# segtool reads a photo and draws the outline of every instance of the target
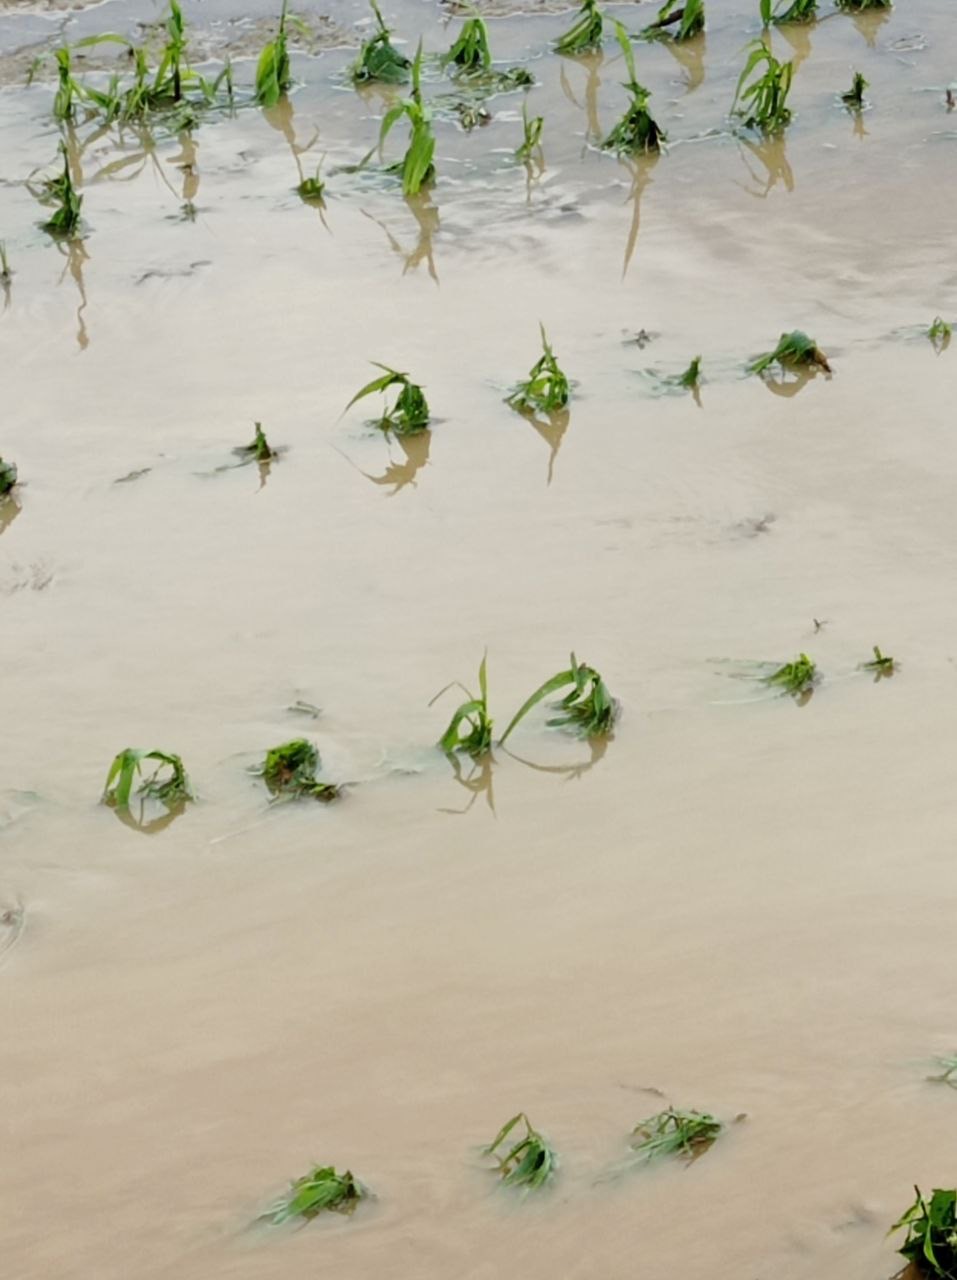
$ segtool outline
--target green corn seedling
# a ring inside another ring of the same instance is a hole
[[[911,1263],[917,1275],[923,1277],[937,1277],[941,1280],[954,1280],[957,1275],[957,1189],[934,1189],[928,1201],[915,1185],[915,1202],[890,1229],[889,1234],[906,1227],[906,1240],[898,1251]]]
[[[861,664],[864,670],[872,671],[881,676],[892,675],[896,668],[895,659],[891,656],[883,654],[879,646],[873,645],[872,650],[874,658]]]
[[[527,380],[520,382],[505,402],[519,411],[528,412],[541,411],[552,413],[564,408],[569,402],[570,391],[568,380],[558,363],[543,327],[540,323],[543,354],[530,370]]]
[[[854,72],[850,89],[841,95],[842,100],[849,109],[859,111],[864,107],[864,93],[869,85],[861,72]]]
[[[724,1126],[712,1116],[695,1111],[682,1111],[670,1107],[639,1123],[633,1130],[631,1145],[633,1151],[644,1161],[667,1155],[676,1155],[691,1159],[700,1154],[714,1143]]]
[[[792,114],[786,103],[793,79],[793,62],[780,63],[761,40],[752,42],[748,59],[738,81],[732,107],[743,119],[745,126],[759,129],[766,133],[776,132],[787,126]]]
[[[583,0],[577,21],[555,43],[555,50],[560,53],[574,55],[583,53],[599,48],[603,38],[603,14],[596,0]]]
[[[813,686],[817,678],[817,666],[805,653],[801,653],[797,659],[786,663],[764,678],[764,683],[770,686],[777,687],[794,696],[802,694]]]
[[[289,1190],[272,1205],[262,1217],[277,1226],[295,1218],[311,1220],[325,1212],[351,1214],[362,1199],[368,1196],[368,1191],[348,1170],[340,1175],[332,1166],[316,1166],[291,1184]]]
[[[234,450],[235,453],[243,457],[253,459],[258,462],[268,462],[278,457],[278,451],[271,448],[259,422],[254,422],[255,433],[253,441]]]
[[[651,37],[658,37],[666,35],[679,42],[689,39],[701,33],[705,27],[705,17],[704,0],[666,0],[658,12],[656,21],[645,28],[642,34]],[[673,32],[668,29],[674,27]]]
[[[300,197],[304,202],[314,204],[324,204],[325,181],[321,179],[321,162],[314,176],[306,177],[299,183],[296,189]]]
[[[460,704],[453,714],[448,726],[437,745],[448,755],[461,751],[476,760],[491,749],[493,724],[488,707],[487,666],[487,654],[484,654],[479,669],[479,697],[475,696],[470,690],[458,681],[453,681],[438,692],[430,701],[429,707],[452,688],[460,688],[466,695],[466,701]]]
[[[429,407],[421,386],[412,382],[407,374],[373,360],[375,366],[384,370],[384,374],[368,383],[355,394],[343,412],[347,412],[356,402],[371,394],[384,393],[394,386],[399,388],[397,398],[391,407],[385,410],[378,424],[382,429],[392,431],[399,435],[409,435],[423,431],[429,426],[430,416]]]
[[[530,1190],[538,1189],[547,1183],[557,1169],[557,1156],[544,1137],[532,1127],[525,1113],[518,1113],[504,1125],[489,1145],[483,1149],[483,1154],[494,1158],[503,1184]],[[520,1124],[524,1125],[524,1134],[505,1149],[500,1151],[510,1134]]]
[[[262,777],[267,787],[275,799],[310,797],[326,803],[340,796],[340,789],[337,785],[317,780],[316,772],[320,765],[319,752],[313,743],[305,739],[293,739],[269,750],[262,764],[255,772]]]
[[[260,105],[266,107],[274,107],[292,84],[290,62],[288,54],[286,29],[287,17],[287,0],[283,0],[277,33],[274,39],[266,44],[262,50],[257,64],[255,80],[255,101]]]
[[[927,331],[927,335],[938,354],[949,345],[952,335],[952,325],[937,315]]]
[[[527,110],[527,103],[523,103],[523,140],[520,146],[515,150],[515,155],[518,160],[525,162],[530,161],[534,153],[540,149],[544,123],[544,117],[538,116],[530,119]]]
[[[18,470],[16,464],[10,461],[6,461],[0,456],[0,497],[3,497],[10,493],[17,482],[18,474]]]
[[[760,0],[760,14],[765,27],[774,24],[779,25],[809,23],[815,21],[817,16],[818,0],[779,0],[776,6],[773,0]]]
[[[568,693],[553,705],[558,714],[547,722],[549,727],[569,728],[582,737],[593,737],[608,734],[614,726],[620,710],[618,701],[611,696],[599,672],[586,664],[580,664],[572,653],[569,668],[554,675],[540,685],[525,701],[512,718],[500,739],[500,745],[504,743],[517,725],[539,702],[557,691],[571,687]]]
[[[621,119],[601,143],[602,149],[631,154],[658,153],[667,139],[664,132],[657,124],[648,111],[649,91],[637,81],[633,52],[630,39],[624,27],[617,20],[613,20],[616,37],[622,50],[630,78],[623,85],[631,96],[631,102]]]
[[[154,762],[157,766],[152,775],[144,780],[137,789],[137,794],[146,798],[156,799],[171,809],[195,798],[181,758],[177,755],[157,750],[145,751],[128,747],[116,755],[109,769],[102,798],[103,804],[120,809],[128,809],[135,782],[142,772],[144,761]]]
[[[774,350],[759,357],[748,366],[748,372],[752,374],[762,374],[775,362],[783,367],[818,367],[828,372],[832,371],[829,362],[814,340],[802,331],[793,331],[781,335],[778,343]]]
[[[61,142],[60,149],[63,165],[63,173],[54,177],[42,180],[34,194],[44,205],[57,205],[51,216],[41,224],[44,229],[57,236],[68,237],[74,235],[80,225],[82,197],[75,189],[70,172],[69,160],[65,146]]]
[[[684,389],[695,391],[700,387],[701,377],[701,362],[702,358],[700,355],[693,358],[685,371],[676,377],[676,385]]]
[[[377,23],[375,34],[362,45],[358,58],[349,71],[355,84],[376,81],[387,83],[406,83],[409,78],[411,62],[391,44],[392,33],[385,23],[376,0],[369,0]]]
[[[466,74],[481,74],[489,71],[492,62],[487,25],[478,14],[466,20],[457,38],[442,59],[444,64],[454,66],[458,72]]]
[[[409,144],[403,160],[390,168],[401,176],[403,192],[406,196],[417,194],[423,185],[435,176],[434,162],[435,140],[431,124],[431,111],[422,100],[420,79],[421,75],[422,47],[420,42],[412,67],[412,86],[411,95],[388,110],[382,121],[378,147],[380,151],[393,126],[405,115],[410,125]],[[368,155],[362,163],[368,160]]]
[[[57,68],[57,89],[54,97],[53,112],[54,118],[60,121],[68,121],[74,118],[76,103],[85,96],[84,86],[74,78],[72,67],[72,51],[67,45],[41,54],[34,61],[28,74],[27,84],[32,83],[39,68],[49,56],[55,60]]]

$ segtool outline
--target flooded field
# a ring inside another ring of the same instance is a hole
[[[886,1233],[920,1187],[954,1186],[957,1095],[926,1078],[957,1043],[952,971],[957,769],[957,453],[953,409],[957,349],[935,350],[926,328],[957,313],[953,236],[957,123],[944,98],[956,68],[952,0],[899,0],[896,8],[771,30],[772,49],[795,63],[791,127],[768,141],[728,119],[747,43],[761,34],[757,0],[707,0],[707,33],[687,43],[635,43],[636,69],[670,145],[663,155],[620,159],[599,146],[626,106],[625,63],[609,26],[602,51],[569,59],[551,51],[575,13],[538,0],[484,3],[495,60],[532,69],[536,87],[488,99],[489,122],[464,128],[452,78],[427,57],[421,87],[434,112],[436,182],[411,197],[369,152],[398,87],[353,88],[347,71],[371,25],[359,0],[296,5],[291,93],[269,109],[250,102],[258,51],[276,30],[276,3],[184,3],[191,51],[205,76],[233,59],[236,109],[124,126],[53,120],[54,63],[25,83],[38,53],[108,31],[157,45],[161,3],[0,3],[0,230],[13,276],[0,298],[1,450],[21,481],[0,505],[0,1095],[3,1099],[0,1257],[17,1280],[301,1280],[325,1271],[351,1280],[681,1276],[697,1280],[885,1280],[902,1263]],[[484,651],[497,733],[528,693],[575,654],[598,667],[623,709],[611,739],[577,740],[533,712],[490,757],[449,759],[436,747],[457,699],[429,700],[452,679],[473,686]],[[156,821],[99,804],[110,760],[127,745],[181,754],[199,801]],[[637,1123],[668,1104],[715,1114],[728,1128],[693,1164],[665,1159],[608,1182]],[[256,1226],[257,1215],[315,1161],[353,1170],[376,1198],[298,1229]],[[499,1185],[480,1147],[524,1108],[562,1161],[551,1187],[524,1198]],[[337,804],[273,803],[251,770],[274,744],[305,734],[320,747],[323,777],[347,785]],[[432,430],[403,438],[370,425],[377,399],[342,409],[374,372],[369,360],[407,371],[427,391]],[[540,321],[573,385],[569,412],[533,422],[503,402],[540,354]],[[423,0],[389,0],[383,12],[404,52],[443,53],[462,17]],[[51,238],[31,186],[55,171],[61,134],[82,201],[82,239]],[[747,364],[793,328],[814,335],[834,373],[748,377]],[[818,665],[812,696],[795,700],[752,677],[805,653]],[[101,85],[126,56],[121,45],[94,44],[76,58],[77,76]],[[519,163],[523,105],[545,120],[538,163]],[[257,421],[281,456],[237,466]],[[656,4],[608,6],[632,32],[654,19]],[[860,670],[876,644],[899,661],[891,679]],[[703,378],[697,397],[668,383],[699,354]],[[304,203],[295,189],[322,161],[323,204]],[[870,82],[862,113],[841,103],[855,70]],[[384,158],[400,159],[408,130],[397,124]]]

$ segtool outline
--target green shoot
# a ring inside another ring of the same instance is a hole
[[[402,100],[390,109],[383,118],[380,131],[379,146],[380,151],[393,126],[404,116],[408,119],[410,127],[409,145],[403,160],[391,168],[401,175],[404,195],[416,195],[423,185],[433,177],[435,172],[433,161],[435,146],[435,140],[431,125],[431,112],[422,99],[420,82],[422,55],[422,46],[420,42],[412,67],[412,89],[410,97]]]
[[[699,355],[692,359],[687,369],[680,375],[676,379],[676,385],[682,388],[693,391],[697,390],[700,386],[701,376],[700,370],[702,357]]]
[[[363,44],[358,57],[350,70],[353,81],[359,83],[378,81],[389,83],[405,83],[409,78],[410,61],[391,44],[390,39],[392,32],[386,25],[376,0],[370,0],[377,26],[376,33]]]
[[[687,1112],[669,1108],[641,1122],[634,1127],[631,1146],[641,1159],[650,1160],[662,1155],[677,1155],[689,1159],[694,1158],[712,1145],[722,1130],[722,1123],[712,1116],[692,1110]]]
[[[18,470],[15,463],[6,461],[0,456],[0,498],[9,494],[17,482]]]
[[[837,7],[842,10],[854,12],[860,12],[870,10],[883,10],[892,8],[893,0],[836,0]]]
[[[702,32],[705,26],[704,0],[666,0],[658,12],[656,21],[644,29],[643,34],[647,36],[669,35],[678,42],[692,38]],[[666,29],[672,26],[677,27],[672,33]]]
[[[487,26],[483,19],[477,15],[466,20],[458,37],[442,59],[443,64],[452,65],[462,74],[479,74],[490,71],[492,61]]]
[[[482,1154],[494,1157],[497,1163],[497,1170],[505,1185],[518,1186],[528,1189],[538,1189],[551,1178],[557,1168],[557,1156],[544,1137],[533,1128],[525,1113],[519,1113],[504,1125],[490,1144],[484,1148]],[[506,1150],[499,1153],[500,1148],[514,1128],[520,1123],[524,1124],[524,1135]]]
[[[251,458],[258,462],[268,462],[278,457],[278,451],[272,449],[262,429],[260,422],[254,422],[255,434],[253,441],[249,444],[237,448],[234,452],[242,456]]]
[[[321,161],[314,176],[304,178],[298,185],[296,189],[301,199],[306,203],[319,204],[324,203],[325,181],[321,179]]]
[[[773,23],[779,25],[794,23],[809,23],[815,21],[817,14],[818,0],[779,0],[775,8],[774,0],[760,0],[760,14],[765,28]]]
[[[850,89],[841,95],[842,100],[850,109],[860,111],[864,105],[864,92],[870,86],[861,72],[854,72]]]
[[[817,680],[817,666],[805,653],[801,653],[797,659],[786,663],[764,678],[764,683],[770,686],[778,687],[793,696],[798,696],[811,688]]]
[[[953,1280],[957,1273],[957,1190],[934,1189],[928,1202],[915,1185],[916,1200],[891,1228],[888,1234],[906,1227],[907,1233],[905,1241],[898,1251],[911,1263],[917,1275],[938,1277],[942,1280]]]
[[[569,403],[569,381],[559,365],[546,336],[544,327],[540,324],[543,354],[530,370],[527,380],[518,384],[514,390],[507,398],[506,403],[519,411],[532,412],[539,410],[550,413],[560,410]]]
[[[732,113],[742,104],[737,113],[742,116],[745,126],[757,128],[768,134],[783,129],[791,120],[791,111],[786,105],[793,78],[793,62],[780,63],[760,39],[751,43],[749,57],[738,81],[732,105]],[[753,76],[751,83],[745,83]]]
[[[332,1166],[322,1167],[317,1165],[310,1172],[291,1183],[289,1190],[267,1210],[263,1216],[276,1226],[296,1217],[311,1221],[324,1211],[352,1214],[360,1200],[368,1196],[368,1190],[348,1171],[340,1175]]]
[[[875,672],[879,676],[892,675],[896,668],[895,659],[891,656],[883,654],[879,646],[875,645],[872,648],[874,658],[862,664],[862,669]]]
[[[292,84],[290,64],[287,47],[286,25],[287,15],[287,0],[283,0],[278,29],[275,38],[264,46],[258,61],[255,80],[255,102],[265,107],[274,107]]]
[[[60,150],[63,162],[63,173],[55,177],[42,180],[39,186],[39,193],[33,192],[42,204],[57,206],[51,216],[41,224],[42,228],[57,236],[69,237],[75,233],[80,223],[82,201],[83,197],[76,192],[70,172],[69,161],[65,145],[61,141]]]
[[[423,431],[427,428],[430,420],[429,407],[421,386],[411,382],[407,374],[373,360],[375,366],[384,370],[384,374],[368,383],[355,394],[343,412],[347,412],[357,401],[371,394],[384,393],[391,387],[396,386],[400,388],[394,404],[385,410],[378,424],[383,430],[390,430],[399,435],[408,435]]]
[[[556,42],[554,48],[558,53],[576,55],[600,48],[603,37],[603,15],[596,0],[583,0],[578,19]]]
[[[0,241],[0,286],[6,286],[11,283],[13,271],[10,266],[5,243],[6,242]]]
[[[519,161],[527,162],[531,160],[534,153],[540,149],[544,123],[544,119],[541,115],[530,119],[527,112],[527,102],[523,102],[523,141],[515,152],[515,156]]]
[[[451,688],[457,687],[466,694],[467,700],[456,709],[445,732],[440,739],[438,745],[448,756],[459,750],[477,760],[491,749],[493,722],[488,713],[487,654],[484,654],[479,669],[479,696],[477,697],[460,682],[454,681],[439,691],[429,702],[430,707]]]
[[[952,335],[952,325],[938,315],[927,331],[927,335],[938,354],[949,345]]]
[[[294,798],[311,797],[324,802],[332,801],[340,795],[340,789],[337,785],[319,781],[315,776],[320,764],[319,752],[313,743],[305,739],[294,739],[269,750],[262,764],[256,771],[262,778],[275,799],[286,797]]]
[[[195,798],[181,759],[178,755],[157,750],[146,752],[139,749],[127,748],[117,754],[109,768],[101,803],[120,809],[128,809],[135,781],[142,772],[143,760],[155,762],[157,766],[152,775],[140,784],[137,794],[157,800],[171,809]],[[168,774],[159,777],[168,768]]]
[[[957,1055],[936,1057],[934,1060],[941,1069],[939,1074],[928,1077],[929,1080],[946,1084],[953,1088],[957,1088],[957,1080],[953,1079],[957,1071]]]
[[[748,372],[754,374],[762,374],[774,363],[787,367],[807,366],[818,367],[830,372],[829,362],[814,340],[800,330],[782,334],[775,349],[759,357],[748,366]]]
[[[582,737],[594,737],[606,734],[613,728],[619,713],[619,703],[610,694],[600,674],[593,668],[579,663],[572,653],[569,668],[552,676],[530,695],[515,714],[499,740],[502,745],[516,726],[538,703],[551,694],[571,685],[570,691],[554,705],[559,714],[547,721],[549,727],[569,728]]]
[[[617,20],[613,20],[616,37],[622,50],[629,76],[624,86],[633,99],[621,119],[601,143],[602,149],[631,154],[659,152],[663,143],[668,139],[648,111],[649,91],[637,81],[634,57],[630,39],[626,30]]]
[[[41,54],[35,59],[28,74],[27,84],[32,82],[40,66],[48,56],[56,60],[58,84],[53,107],[53,116],[59,121],[67,121],[73,119],[75,108],[75,102],[84,96],[84,88],[74,77],[72,71],[72,54],[68,45]]]

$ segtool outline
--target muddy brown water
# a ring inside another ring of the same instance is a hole
[[[469,134],[439,119],[435,188],[408,203],[386,177],[344,172],[374,143],[384,98],[343,84],[362,6],[304,7],[325,51],[293,59],[299,84],[286,108],[206,120],[192,135],[73,132],[88,235],[73,251],[49,242],[23,179],[56,155],[48,83],[23,86],[21,71],[47,42],[157,21],[161,5],[3,6],[0,225],[15,273],[2,319],[3,456],[17,460],[23,484],[0,521],[0,990],[2,1131],[0,1247],[7,1276],[87,1280],[344,1275],[353,1279],[676,1274],[746,1280],[878,1280],[897,1269],[886,1229],[921,1185],[953,1185],[957,1097],[925,1082],[931,1057],[957,1046],[952,975],[957,671],[954,350],[937,356],[919,329],[956,308],[952,245],[957,121],[943,106],[955,54],[948,0],[903,1],[887,19],[835,17],[772,39],[799,62],[786,141],[750,146],[728,131],[727,112],[756,5],[710,0],[708,36],[686,52],[639,47],[638,67],[673,146],[658,162],[627,166],[591,147],[624,105],[618,55],[561,61],[546,50],[569,15],[506,16],[491,24],[495,52],[535,67],[530,109],[546,118],[541,176],[514,164],[522,99],[494,98],[492,123]],[[527,721],[486,771],[455,773],[432,745],[452,705],[426,706],[446,680],[472,681],[485,646],[498,722],[573,649],[603,670],[625,713],[604,754]],[[202,800],[153,836],[132,830],[96,802],[112,754],[127,743],[181,752]],[[665,1164],[610,1185],[596,1182],[661,1096],[741,1122],[690,1168]],[[351,1167],[379,1196],[352,1217],[273,1234],[248,1228],[256,1213],[314,1159]],[[369,358],[395,363],[423,380],[438,420],[429,439],[400,445],[341,408],[369,374]],[[496,1190],[475,1149],[523,1107],[563,1157],[553,1192],[523,1203]],[[355,782],[341,805],[271,807],[247,770],[270,744],[305,731],[319,742],[328,776]],[[540,318],[577,388],[568,421],[535,429],[501,402],[536,357]],[[793,326],[814,334],[836,370],[788,393],[742,376],[744,363]],[[188,5],[198,49],[236,52],[239,83],[250,84],[249,40],[274,6]],[[789,658],[804,649],[826,674],[807,706],[763,696],[738,663]],[[433,5],[399,4],[387,16],[437,52],[453,32]],[[224,469],[259,419],[284,453],[263,482],[255,467]],[[700,352],[706,379],[700,398],[659,394],[647,371],[675,374]],[[322,219],[292,188],[322,157],[329,193]],[[878,684],[855,670],[875,642],[902,660],[898,674]],[[836,101],[860,68],[873,106],[857,122]],[[323,708],[315,722],[285,709],[298,698]]]

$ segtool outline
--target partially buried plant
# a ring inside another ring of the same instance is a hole
[[[11,492],[17,482],[18,474],[18,470],[15,463],[6,461],[0,456],[0,497],[3,497]]]
[[[765,684],[778,688],[793,696],[797,696],[808,691],[818,678],[816,664],[803,651],[797,658],[784,664],[762,679]]]
[[[685,1111],[669,1107],[636,1125],[632,1133],[631,1148],[641,1160],[648,1160],[667,1155],[676,1155],[691,1159],[701,1154],[714,1143],[723,1128],[722,1123],[710,1115],[693,1110]]]
[[[643,34],[650,37],[660,37],[666,35],[678,42],[692,38],[702,32],[705,26],[704,0],[666,0],[658,11],[657,20],[644,29]]]
[[[937,315],[927,331],[927,335],[938,354],[949,345],[952,335],[952,325]]]
[[[520,411],[531,412],[538,410],[550,413],[560,410],[568,404],[570,394],[569,381],[560,367],[545,333],[544,327],[540,324],[543,354],[530,370],[528,378],[518,384],[506,400],[510,406]]]
[[[272,449],[263,430],[260,422],[254,422],[255,433],[253,441],[246,445],[238,447],[233,451],[239,456],[259,462],[267,462],[278,457],[278,451]]]
[[[490,69],[492,60],[487,25],[478,14],[466,20],[458,36],[442,59],[443,64],[452,66],[459,72],[467,75],[486,72]]]
[[[760,0],[760,13],[763,24],[767,26],[773,23],[779,25],[806,23],[814,22],[817,16],[818,0],[776,0]]]
[[[527,110],[527,103],[523,103],[523,141],[515,152],[516,159],[527,162],[531,160],[535,152],[540,151],[544,123],[544,119],[541,115],[530,119]]]
[[[503,1126],[493,1140],[483,1150],[483,1154],[493,1157],[497,1163],[497,1170],[504,1185],[516,1186],[531,1190],[540,1188],[552,1177],[557,1166],[557,1155],[542,1135],[532,1127],[525,1113],[518,1113]],[[506,1141],[519,1124],[524,1126],[524,1132],[509,1145]]]
[[[352,1213],[360,1201],[370,1193],[348,1170],[340,1175],[333,1166],[316,1166],[307,1173],[290,1184],[290,1189],[261,1216],[276,1226],[296,1218],[311,1220],[323,1212]]]
[[[842,102],[851,110],[861,110],[864,105],[864,92],[870,86],[862,73],[855,71],[853,75],[851,87],[841,95]]]
[[[891,1228],[888,1234],[906,1228],[906,1239],[898,1251],[910,1262],[918,1275],[926,1277],[938,1277],[942,1280],[955,1280],[957,1276],[957,1189],[934,1189],[927,1200],[915,1185],[915,1201]]]
[[[324,204],[325,182],[321,177],[321,161],[315,175],[303,178],[296,188],[297,193],[304,202],[312,204]]]
[[[602,149],[635,155],[643,153],[658,153],[667,137],[648,111],[650,92],[637,81],[634,57],[630,39],[624,27],[614,20],[615,34],[623,53],[629,77],[624,86],[631,97],[631,101],[623,116],[601,143]]]
[[[870,10],[881,10],[893,8],[893,0],[836,0],[837,7],[842,10],[854,12],[858,12]]]
[[[195,798],[181,758],[177,755],[157,750],[145,751],[140,749],[128,748],[117,753],[109,769],[102,798],[103,804],[120,809],[127,809],[138,777],[143,773],[143,761],[155,763],[157,768],[137,787],[137,795],[156,800],[172,808]]]
[[[431,123],[431,111],[423,102],[420,83],[422,55],[421,41],[412,68],[412,88],[410,97],[403,99],[388,110],[382,121],[378,146],[380,150],[393,127],[404,116],[408,120],[410,128],[409,143],[403,159],[390,167],[390,171],[400,174],[402,181],[403,193],[407,196],[417,194],[424,184],[433,178],[435,173],[434,162],[435,140]],[[373,152],[362,161],[364,165]]]
[[[478,697],[460,682],[454,681],[444,687],[429,702],[430,707],[452,688],[458,688],[466,694],[466,700],[457,707],[438,745],[448,755],[458,752],[468,754],[474,759],[481,757],[491,749],[493,722],[489,714],[487,675],[487,654],[484,654],[478,671],[479,691]]]
[[[356,402],[371,394],[384,393],[395,387],[399,389],[394,403],[384,411],[377,424],[383,429],[391,431],[399,435],[410,435],[423,431],[428,427],[430,419],[429,406],[421,386],[412,382],[407,374],[373,360],[375,366],[384,370],[383,375],[369,382],[354,395],[343,412],[347,412]]]
[[[827,358],[812,338],[802,331],[793,331],[782,334],[776,347],[753,361],[748,367],[748,373],[762,375],[774,363],[786,368],[805,367],[820,368],[829,373],[831,368]]]
[[[392,31],[387,27],[376,0],[370,0],[376,23],[376,33],[362,44],[358,57],[349,70],[354,83],[377,81],[388,83],[403,83],[408,82],[411,64],[410,60],[391,44]]]
[[[896,666],[893,656],[883,654],[879,646],[872,646],[873,658],[862,664],[862,669],[874,672],[877,676],[885,676],[893,674]]]
[[[565,696],[553,705],[558,714],[547,721],[548,727],[570,728],[581,737],[594,737],[609,733],[617,720],[620,708],[618,701],[611,696],[600,674],[596,669],[577,661],[575,655],[571,654],[569,668],[559,672],[544,682],[529,696],[515,714],[499,740],[502,745],[517,725],[539,702],[562,689],[569,689]]]
[[[275,106],[283,95],[292,85],[290,61],[288,51],[286,26],[288,17],[287,10],[287,0],[284,0],[280,15],[276,36],[263,47],[257,64],[255,80],[255,101],[260,105],[266,107]]]
[[[61,143],[60,150],[64,170],[55,176],[41,180],[37,186],[30,188],[35,197],[44,205],[56,206],[52,215],[40,225],[55,236],[69,237],[75,234],[80,224],[83,197],[77,192],[72,180],[66,147]]]
[[[332,801],[340,795],[340,788],[334,784],[317,780],[316,773],[320,765],[319,751],[311,741],[299,738],[291,740],[269,750],[263,762],[255,771],[263,780],[275,799],[309,797],[324,802]]]
[[[738,81],[731,111],[741,116],[746,127],[756,128],[766,133],[778,132],[790,122],[791,114],[787,101],[793,78],[793,62],[779,62],[760,39],[752,43],[747,61]]]
[[[557,52],[565,54],[580,54],[599,48],[603,38],[603,14],[596,0],[583,0],[577,21],[556,42],[554,47]]]
[[[0,286],[8,286],[12,280],[13,271],[10,265],[5,243],[6,242],[0,241]]]
[[[693,358],[685,371],[676,377],[675,382],[677,386],[687,390],[695,391],[699,389],[701,380],[701,362],[702,358],[700,355]]]

